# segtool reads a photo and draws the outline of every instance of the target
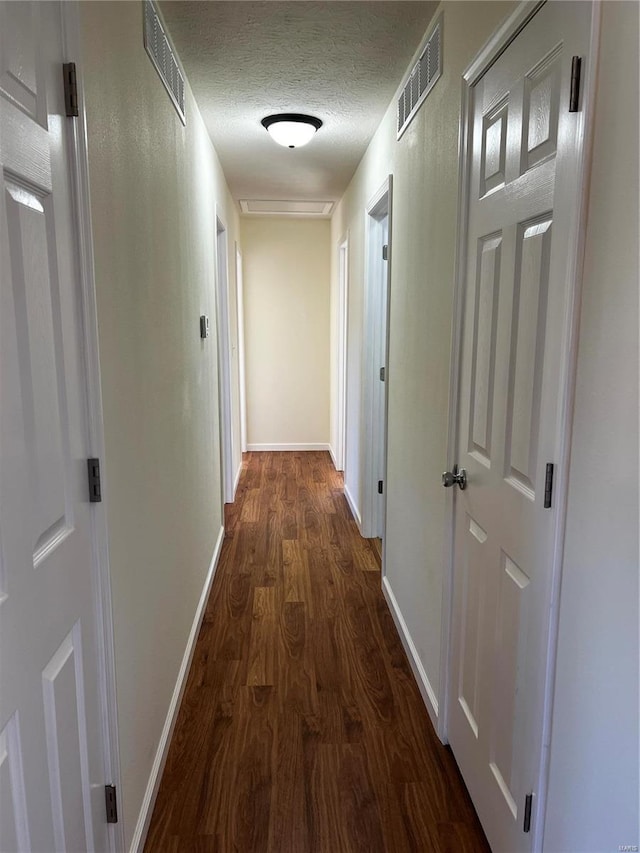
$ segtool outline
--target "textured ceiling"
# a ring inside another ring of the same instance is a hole
[[[438,3],[419,0],[412,2],[343,1],[281,0],[210,0],[206,2],[161,2],[160,7],[221,161],[234,198],[338,200],[343,193],[425,33]],[[291,151],[275,144],[259,122],[265,115],[277,112],[303,112],[317,116],[325,123],[309,146]]]

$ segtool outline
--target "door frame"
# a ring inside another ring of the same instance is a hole
[[[82,336],[87,384],[86,401],[90,454],[101,460],[101,485],[102,501],[92,506],[93,577],[100,716],[104,759],[105,784],[113,784],[121,794],[119,806],[120,822],[106,826],[111,853],[125,849],[122,792],[117,713],[115,654],[107,512],[108,488],[108,467],[106,463],[98,329],[97,305],[89,175],[88,140],[82,57],[82,43],[77,2],[61,2],[64,61],[75,61],[77,69],[78,119],[67,119],[68,137],[77,247],[77,262],[82,306]]]
[[[334,465],[338,471],[344,471],[346,462],[347,426],[347,375],[348,313],[349,283],[349,230],[337,244],[338,258],[338,284],[336,317],[337,321],[336,336],[337,349],[336,372],[336,397],[335,401],[337,426]]]
[[[222,509],[224,518],[224,504],[233,502],[234,494],[232,401],[231,384],[231,330],[229,316],[229,291],[228,230],[218,205],[216,203],[215,268],[216,320],[218,351],[218,390],[220,437],[221,483]]]
[[[385,317],[386,332],[383,344],[385,371],[384,396],[384,438],[382,452],[383,460],[383,528],[386,526],[386,507],[387,495],[386,470],[388,435],[388,379],[389,317],[392,249],[392,210],[393,176],[389,175],[367,204],[365,212],[365,250],[363,356],[362,362],[363,406],[364,421],[361,433],[363,441],[362,456],[363,461],[361,522],[360,533],[366,539],[375,535],[377,514],[376,499],[377,487],[375,435],[373,427],[375,415],[376,386],[379,382],[376,343],[376,331]],[[386,285],[387,292],[386,305],[381,307],[381,300],[373,298],[373,290],[382,280],[382,260],[380,232],[380,219],[386,216],[388,220],[388,251]],[[384,578],[384,533],[383,529],[383,572]]]
[[[561,379],[560,425],[561,440],[554,486],[554,512],[557,534],[554,542],[550,610],[546,646],[545,687],[542,750],[532,825],[532,851],[542,850],[549,768],[551,726],[559,620],[559,602],[566,515],[574,395],[575,390],[582,279],[593,133],[601,7],[601,0],[594,0],[591,7],[590,61],[583,63],[582,105],[577,136],[577,156],[575,166],[578,189],[569,245],[568,292],[568,309],[565,321],[564,356],[565,372]],[[457,455],[462,333],[464,306],[469,186],[472,157],[470,129],[472,120],[472,89],[544,4],[545,0],[524,1],[499,28],[463,74],[459,137],[458,194],[452,333],[451,337],[450,382],[446,469],[451,470]],[[450,495],[446,506],[441,643],[440,712],[438,720],[438,735],[443,742],[448,742],[452,661],[455,495]]]
[[[238,337],[239,392],[240,427],[241,449],[242,454],[247,451],[247,426],[245,347],[244,326],[244,298],[243,275],[242,254],[236,240],[235,247],[236,281],[237,311]]]

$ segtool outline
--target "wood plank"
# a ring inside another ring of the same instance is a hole
[[[284,712],[279,720],[275,776],[271,806],[271,816],[268,845],[269,851],[308,851],[310,845],[307,821],[307,811],[305,793],[305,776],[302,725],[302,720],[299,714],[290,710]]]
[[[266,686],[273,686],[275,682],[276,634],[276,596],[274,587],[259,587],[254,589],[253,609],[249,649],[249,662],[247,676],[247,685],[251,687]]]
[[[314,853],[326,853],[326,851],[351,851],[345,818],[342,808],[341,790],[336,783],[340,773],[340,754],[342,748],[340,744],[327,744],[310,741],[306,743],[305,768],[307,816],[310,836],[310,850]]]
[[[219,820],[223,838],[233,839],[233,845],[223,844],[222,849],[245,851],[267,849],[268,844],[272,797],[274,780],[273,775],[277,736],[277,716],[273,688],[269,686],[248,686],[240,689],[234,715],[237,720],[229,750],[229,760],[226,764],[227,771]]]
[[[308,553],[298,540],[293,541],[283,541],[282,546],[284,582],[284,602],[306,602],[306,612],[311,619],[314,613],[313,599],[308,561]]]
[[[249,489],[244,499],[243,506],[240,517],[240,522],[255,522],[259,521],[260,515],[260,489]]]
[[[280,645],[276,678],[279,706],[282,711],[293,710],[301,715],[318,714],[318,709],[317,682],[315,668],[315,659],[312,648],[307,641],[307,624],[306,605],[302,602],[285,602],[281,609],[280,624]]]

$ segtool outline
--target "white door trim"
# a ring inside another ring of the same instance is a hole
[[[243,277],[242,254],[236,241],[235,245],[236,263],[237,320],[238,326],[238,353],[239,375],[239,398],[240,416],[241,450],[242,454],[247,451],[246,381],[245,352],[244,323],[244,296]]]
[[[583,64],[580,122],[578,133],[578,160],[576,167],[579,189],[572,228],[572,237],[567,248],[569,259],[569,309],[567,313],[564,361],[566,369],[563,381],[560,411],[561,446],[554,486],[554,510],[557,525],[552,572],[551,612],[547,642],[543,736],[543,749],[532,828],[532,851],[542,851],[542,845],[548,783],[549,755],[558,628],[560,587],[566,512],[576,370],[582,275],[591,159],[601,7],[600,0],[594,0],[592,7],[591,34],[589,61]],[[471,163],[470,149],[471,91],[474,86],[516,37],[543,4],[543,2],[522,2],[491,38],[463,75],[459,144],[457,243],[455,267],[453,320],[452,325],[448,441],[446,466],[449,471],[456,460],[462,330],[467,236],[468,186]],[[438,733],[443,742],[447,742],[452,645],[454,498],[451,494],[446,512],[442,612],[440,702]]]
[[[362,433],[363,447],[362,452],[363,462],[361,506],[362,512],[361,535],[366,538],[374,537],[376,528],[376,507],[374,497],[377,491],[377,480],[373,434],[375,399],[374,384],[379,366],[376,360],[375,336],[373,330],[379,328],[382,321],[378,302],[371,299],[370,281],[381,274],[382,257],[379,243],[374,240],[374,230],[379,218],[388,216],[388,234],[389,256],[387,266],[387,278],[386,325],[386,338],[384,343],[385,365],[388,360],[389,313],[390,293],[393,177],[389,175],[367,205],[365,212],[365,273],[363,351],[363,424]],[[385,384],[384,443],[383,453],[384,459],[383,481],[386,481],[388,389]],[[384,516],[386,521],[386,487],[383,494]]]
[[[222,500],[223,504],[233,502],[234,495],[233,448],[233,435],[231,381],[231,346],[229,306],[228,228],[216,203],[215,215],[216,219],[215,253],[217,337],[218,349],[218,373],[221,459]],[[220,240],[224,241],[224,259],[220,257]]]
[[[106,502],[108,495],[107,466],[105,452],[94,259],[90,193],[87,130],[78,4],[74,2],[61,2],[65,58],[76,63],[79,117],[75,120],[67,119],[70,133],[69,142],[78,245],[78,264],[83,316],[83,342],[87,381],[86,394],[89,440],[92,455],[101,459],[101,482],[102,502],[93,504],[92,516],[94,557],[94,604],[96,620],[96,647],[99,670],[98,674],[101,723],[104,751],[105,784],[113,784],[122,795],[118,737],[114,637]],[[120,823],[108,825],[109,849],[114,853],[124,849],[124,805],[120,795]]]
[[[344,471],[346,459],[346,449],[347,433],[346,428],[347,408],[347,356],[348,322],[349,268],[349,230],[337,244],[338,254],[338,294],[336,340],[337,344],[336,389],[337,430],[334,463],[337,471]]]

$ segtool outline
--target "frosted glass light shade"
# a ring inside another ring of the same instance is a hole
[[[312,125],[301,123],[285,121],[280,121],[269,126],[268,131],[275,142],[285,147],[300,147],[307,144],[311,140],[315,134],[316,130]]]
[[[304,146],[312,139],[318,129],[322,126],[322,122],[314,117],[296,114],[281,114],[267,117],[261,122],[276,143],[284,147],[293,148]]]

